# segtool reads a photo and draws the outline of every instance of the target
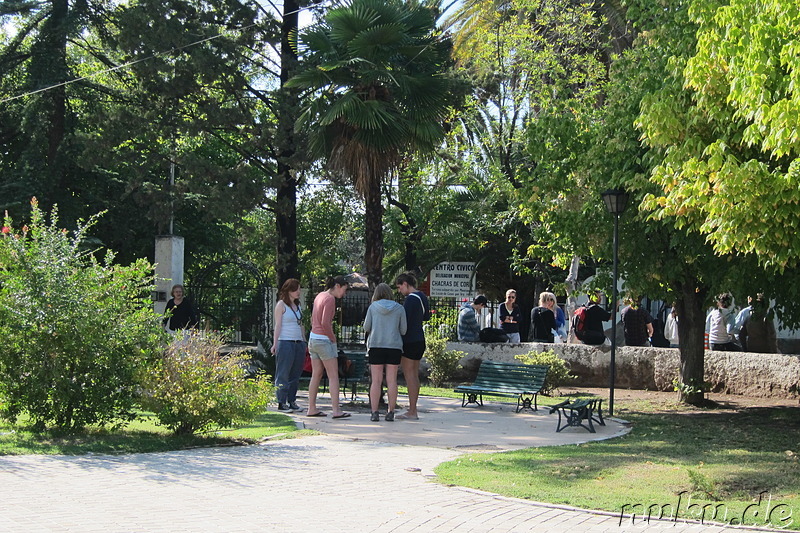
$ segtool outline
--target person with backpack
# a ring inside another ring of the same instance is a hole
[[[554,294],[550,292],[542,292],[539,297],[539,306],[534,308],[531,313],[531,324],[529,337],[531,342],[550,343],[554,342],[554,332],[557,328],[556,317],[553,309],[556,303],[556,298]]]
[[[395,282],[396,289],[406,298],[403,304],[406,315],[407,328],[403,337],[403,353],[401,359],[401,367],[408,391],[409,406],[406,412],[395,417],[398,420],[418,420],[417,405],[420,387],[419,376],[419,369],[421,359],[426,350],[425,337],[423,329],[423,323],[431,318],[431,310],[427,296],[416,288],[417,280],[413,273],[407,272],[396,277]]]
[[[587,294],[588,302],[585,306],[579,307],[575,312],[573,318],[573,329],[577,338],[583,343],[589,345],[600,345],[604,343],[606,339],[603,323],[611,319],[611,312],[600,307],[599,303],[602,293],[599,291],[593,291]]]

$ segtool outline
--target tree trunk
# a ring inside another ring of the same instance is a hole
[[[51,59],[54,69],[52,73],[54,77],[47,83],[63,83],[67,78],[66,52],[67,44],[67,33],[69,8],[67,0],[52,0],[52,11],[48,21],[49,27],[47,32],[50,42],[48,48],[53,55]],[[59,151],[65,135],[66,119],[66,88],[62,85],[51,89],[48,93],[51,103],[50,127],[48,138],[48,160],[51,170],[55,168]]]
[[[34,44],[31,50],[32,62],[29,72],[33,89],[50,88],[36,97],[44,106],[42,110],[47,122],[43,129],[46,133],[46,149],[44,158],[51,181],[52,188],[64,191],[69,189],[65,174],[60,164],[59,157],[66,132],[66,89],[63,83],[68,79],[67,54],[67,38],[69,22],[69,0],[50,0],[50,13],[42,26],[39,41]]]
[[[281,70],[280,75],[281,89],[279,93],[280,106],[278,133],[279,137],[276,141],[278,148],[277,164],[278,180],[275,209],[275,220],[277,237],[276,250],[276,268],[277,286],[281,287],[288,278],[299,278],[297,246],[297,217],[296,213],[297,181],[291,161],[296,152],[294,126],[298,112],[299,99],[297,90],[283,88],[293,73],[297,63],[297,56],[290,43],[290,39],[298,30],[298,3],[294,0],[284,0],[281,32]]]
[[[405,190],[411,186],[408,182],[408,178],[401,175],[398,181],[398,195],[397,200],[389,195],[388,203],[397,208],[402,212],[405,222],[399,222],[404,244],[404,260],[405,270],[409,272],[421,272],[417,252],[422,233],[412,214],[410,205],[399,200],[404,196]]]
[[[370,289],[374,289],[377,284],[381,283],[382,279],[383,241],[383,231],[382,220],[384,208],[383,209],[381,193],[379,187],[371,187],[365,198],[365,267]]]
[[[678,327],[680,342],[680,401],[694,405],[704,404],[704,352],[705,311],[704,306],[707,292],[706,288],[696,289],[701,284],[688,282],[683,284],[681,288],[681,296],[676,303],[678,318]]]

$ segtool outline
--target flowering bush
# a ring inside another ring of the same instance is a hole
[[[186,338],[178,336],[163,353],[161,359],[143,376],[144,392],[141,406],[155,413],[160,423],[178,434],[192,434],[216,427],[230,427],[239,423],[250,421],[264,411],[273,393],[273,388],[266,376],[249,379],[244,369],[247,358],[241,355],[221,355],[222,337],[211,333],[199,334],[187,334]]]
[[[153,283],[153,267],[145,259],[128,266],[115,265],[111,251],[101,261],[83,247],[86,234],[94,220],[79,226],[72,236],[58,227],[57,210],[53,210],[48,224],[35,199],[31,203],[31,223],[17,231],[6,213],[0,236],[0,345],[3,351],[0,357],[0,416],[13,421],[23,412],[27,412],[38,427],[53,425],[63,429],[76,430],[89,424],[114,425],[133,419],[138,390],[136,377],[155,355],[163,340],[163,332],[148,296]]]

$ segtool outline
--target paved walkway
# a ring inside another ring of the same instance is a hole
[[[196,532],[231,531],[352,532],[611,532],[623,530],[651,530],[728,532],[736,529],[679,523],[621,525],[617,516],[535,503],[431,482],[433,467],[462,453],[445,445],[415,445],[379,442],[379,433],[403,435],[410,427],[421,436],[443,433],[430,424],[435,417],[435,402],[427,405],[420,422],[377,423],[369,440],[355,436],[369,425],[368,414],[354,414],[351,419],[324,422],[325,427],[341,433],[271,442],[259,445],[118,456],[32,456],[0,457],[0,532],[72,531],[89,532]],[[527,440],[544,431],[536,420],[496,411],[497,418],[513,417]],[[476,429],[484,435],[478,441],[496,443],[491,429],[479,425]],[[576,440],[584,440],[587,432],[570,429]],[[351,434],[344,434],[347,427],[361,428]],[[613,422],[608,425],[622,431],[621,425]],[[463,423],[466,419],[454,418],[450,421]]]
[[[624,421],[610,421],[605,426],[593,424],[596,433],[590,433],[584,428],[568,428],[556,433],[558,415],[549,415],[549,409],[541,407],[535,412],[526,410],[516,414],[516,404],[492,401],[486,401],[483,406],[472,405],[462,408],[460,399],[422,397],[418,403],[419,421],[386,422],[382,419],[386,409],[381,409],[381,423],[370,422],[368,408],[365,404],[359,409],[351,409],[352,418],[341,420],[333,420],[326,400],[321,405],[328,416],[317,418],[303,416],[305,412],[292,415],[302,427],[319,430],[327,434],[391,443],[454,449],[465,451],[500,451],[554,445],[573,444],[616,437],[627,433],[630,429]],[[401,396],[398,401],[402,405],[407,405],[407,397]]]

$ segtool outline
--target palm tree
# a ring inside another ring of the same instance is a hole
[[[310,152],[326,161],[329,172],[350,179],[365,202],[365,272],[372,287],[382,280],[383,242],[383,211],[381,184],[393,176],[404,158],[416,152],[431,152],[444,137],[443,125],[456,95],[449,73],[451,44],[449,39],[438,32],[435,25],[440,2],[419,2],[415,0],[353,0],[346,5],[329,11],[322,21],[302,32],[300,37],[301,51],[305,56],[299,73],[286,85],[307,90],[311,99],[298,120],[298,127],[308,131]]]

